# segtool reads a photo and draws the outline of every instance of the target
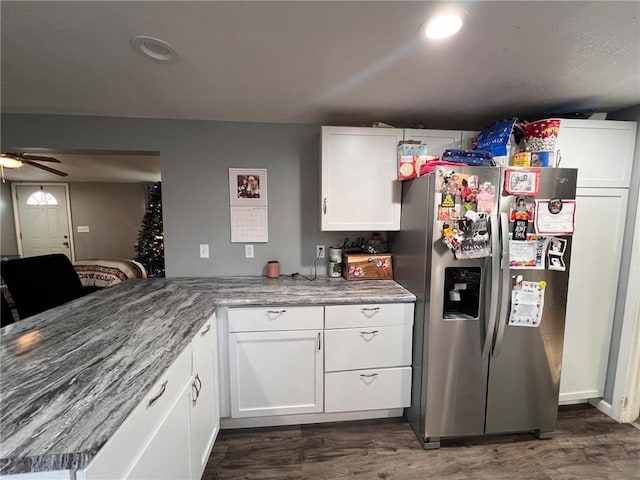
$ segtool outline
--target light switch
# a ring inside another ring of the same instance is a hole
[[[89,233],[90,231],[90,227],[88,226],[77,226],[77,232],[80,233]]]
[[[200,244],[200,258],[209,258],[209,245],[207,244]]]
[[[254,258],[254,245],[252,244],[249,244],[245,245],[245,258]]]

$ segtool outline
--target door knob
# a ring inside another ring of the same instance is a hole
[[[62,242],[62,244],[68,247],[69,247],[69,242]]]

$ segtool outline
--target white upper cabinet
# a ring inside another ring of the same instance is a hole
[[[427,145],[427,155],[441,155],[447,149],[458,149],[462,148],[462,132],[458,130],[436,130],[414,129],[405,129],[404,140],[413,140],[420,141]]]
[[[321,152],[321,231],[370,231],[374,230],[387,231],[399,230],[400,220],[401,184],[397,180],[397,145],[403,138],[403,130],[390,128],[322,127]]]
[[[628,188],[630,184],[637,126],[635,122],[562,119],[558,139],[558,146],[561,156],[560,167],[573,168],[578,168],[577,187],[624,188]]]
[[[400,226],[401,200],[401,182],[397,182],[397,144],[403,140],[416,140],[426,144],[428,154],[440,156],[447,148],[470,149],[479,132],[452,130],[404,129],[363,127],[322,127],[321,158],[321,231],[397,231]]]

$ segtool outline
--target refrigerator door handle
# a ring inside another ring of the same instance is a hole
[[[500,280],[500,264],[501,260],[500,237],[497,215],[490,215],[491,232],[491,247],[492,251],[491,262],[491,286],[489,304],[489,310],[488,317],[486,321],[486,328],[485,337],[482,348],[482,358],[488,358],[490,354],[495,330],[496,320],[498,311]]]
[[[507,320],[507,315],[510,299],[511,282],[510,275],[509,227],[509,218],[505,212],[500,213],[501,221],[502,249],[502,259],[500,308],[497,320],[498,324],[496,338],[493,350],[493,357],[499,356]]]

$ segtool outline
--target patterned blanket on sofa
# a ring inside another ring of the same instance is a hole
[[[147,272],[143,265],[133,260],[106,260],[92,259],[77,261],[74,263],[74,267],[84,287],[92,286],[101,288],[111,286],[131,278],[147,278]]]

